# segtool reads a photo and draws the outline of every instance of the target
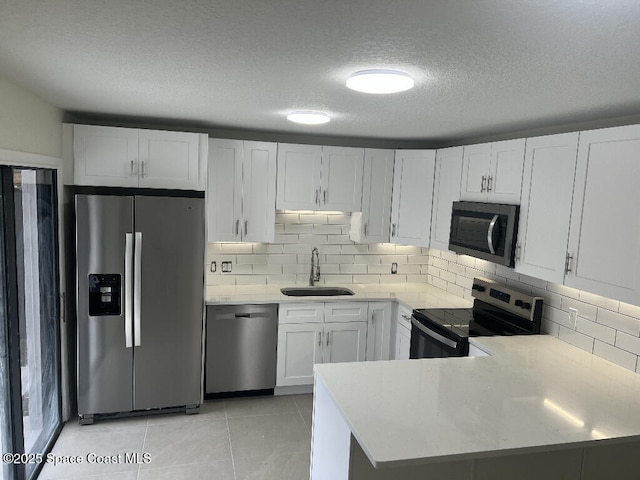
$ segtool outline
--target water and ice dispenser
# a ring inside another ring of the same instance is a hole
[[[121,316],[122,303],[121,274],[89,274],[89,316],[106,316],[110,315]]]

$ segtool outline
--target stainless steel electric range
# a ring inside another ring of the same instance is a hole
[[[472,289],[474,299],[473,308],[417,309],[413,311],[410,350],[410,358],[435,358],[467,356],[469,351],[469,337],[504,335],[518,335],[539,334],[540,330],[543,304],[543,298],[524,293],[488,279],[474,278]]]

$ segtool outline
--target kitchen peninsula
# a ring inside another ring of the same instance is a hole
[[[315,365],[315,377],[311,480],[443,479],[464,480],[530,478],[591,480],[609,478],[637,478],[640,462],[637,452],[640,447],[640,376],[549,336],[485,337],[470,340],[491,356],[477,357]]]

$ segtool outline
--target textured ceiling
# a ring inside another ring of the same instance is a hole
[[[339,136],[432,141],[471,138],[484,135],[628,115],[640,114],[640,2],[636,0],[396,0],[233,0],[223,1],[201,0],[0,0],[0,72],[64,110],[76,113],[131,116],[201,125],[205,128],[230,128]],[[411,91],[387,96],[372,96],[347,90],[343,82],[355,70],[396,66],[414,76],[417,86]],[[328,125],[299,127],[287,121],[284,116],[293,109],[323,110],[334,118]]]

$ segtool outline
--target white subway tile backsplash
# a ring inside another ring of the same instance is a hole
[[[359,254],[365,254],[369,253],[368,245],[353,244],[351,245],[343,245],[339,246],[340,251],[336,253],[350,254],[354,255]]]
[[[282,265],[274,264],[267,264],[263,265],[257,264],[252,265],[254,274],[259,274],[278,275],[282,274],[283,270]]]
[[[400,245],[396,245],[396,254],[411,255],[421,255],[421,247],[413,246]]]
[[[371,274],[368,274],[364,275],[353,275],[353,283],[373,284],[380,283],[381,283],[380,280],[381,276],[379,275]]]
[[[561,306],[562,310],[569,312],[569,308],[574,308],[578,311],[578,315],[594,322],[596,321],[597,309],[595,305],[588,304],[568,297],[562,297]]]
[[[249,254],[253,252],[253,244],[249,243],[221,243],[221,248],[223,253],[244,254]]]
[[[640,336],[640,319],[638,319],[624,315],[601,308],[598,307],[598,310],[596,320],[599,323],[635,336]]]
[[[407,277],[407,282],[410,283],[427,283],[427,275],[425,274],[408,274]],[[384,283],[384,280],[381,280],[381,283]]]
[[[633,305],[621,302],[619,302],[619,313],[640,319],[640,306]]]
[[[248,255],[237,255],[237,260],[235,261],[239,264],[267,264],[267,254],[250,254]]]
[[[618,331],[616,335],[615,343],[614,345],[619,348],[628,352],[632,353],[636,355],[640,355],[640,338],[636,336],[629,335],[623,332]]]
[[[619,309],[620,302],[615,300],[604,297],[587,292],[583,291],[579,291],[579,299],[584,302],[600,307],[617,312]]]
[[[453,283],[448,283],[446,290],[450,293],[462,297],[464,294],[464,289],[461,287]]]
[[[638,356],[605,343],[595,340],[593,352],[596,355],[619,365],[630,370],[635,370]]]
[[[473,277],[483,277],[506,283],[514,288],[542,297],[545,304],[542,321],[542,332],[555,336],[582,349],[593,353],[632,370],[636,368],[637,359],[640,354],[640,307],[624,303],[587,292],[541,280],[517,273],[511,269],[462,255],[453,258],[434,249],[430,249],[429,253],[427,282],[443,289],[451,291],[451,284],[462,289],[462,297],[472,300],[470,287]],[[568,308],[575,308],[579,311],[575,330],[569,323]]]
[[[319,214],[299,214],[299,224],[328,224],[327,215]],[[292,221],[288,223],[293,223]]]
[[[392,255],[396,253],[396,245],[390,244],[369,244],[368,249],[369,253],[375,254],[386,255]]]
[[[616,336],[616,330],[612,328],[602,325],[578,315],[577,324],[577,331],[593,338],[612,345],[614,344]]]
[[[327,217],[327,223],[332,224],[350,225],[350,215],[344,214],[328,214]]]
[[[276,213],[275,221],[276,225],[281,224],[296,224],[300,223],[299,214],[293,213]]]
[[[344,233],[342,229],[342,225],[336,224],[313,224],[312,232],[315,234],[338,235]]]
[[[364,274],[368,273],[368,269],[366,264],[340,264],[339,269],[340,273],[355,274]]]
[[[561,325],[560,324],[558,334],[558,338],[566,342],[590,353],[592,353],[595,339],[572,329],[567,328]]]
[[[309,234],[313,232],[313,225],[307,224],[284,224],[284,234]]]
[[[296,254],[271,254],[267,256],[267,263],[272,264],[291,264],[298,263],[298,259]]]

